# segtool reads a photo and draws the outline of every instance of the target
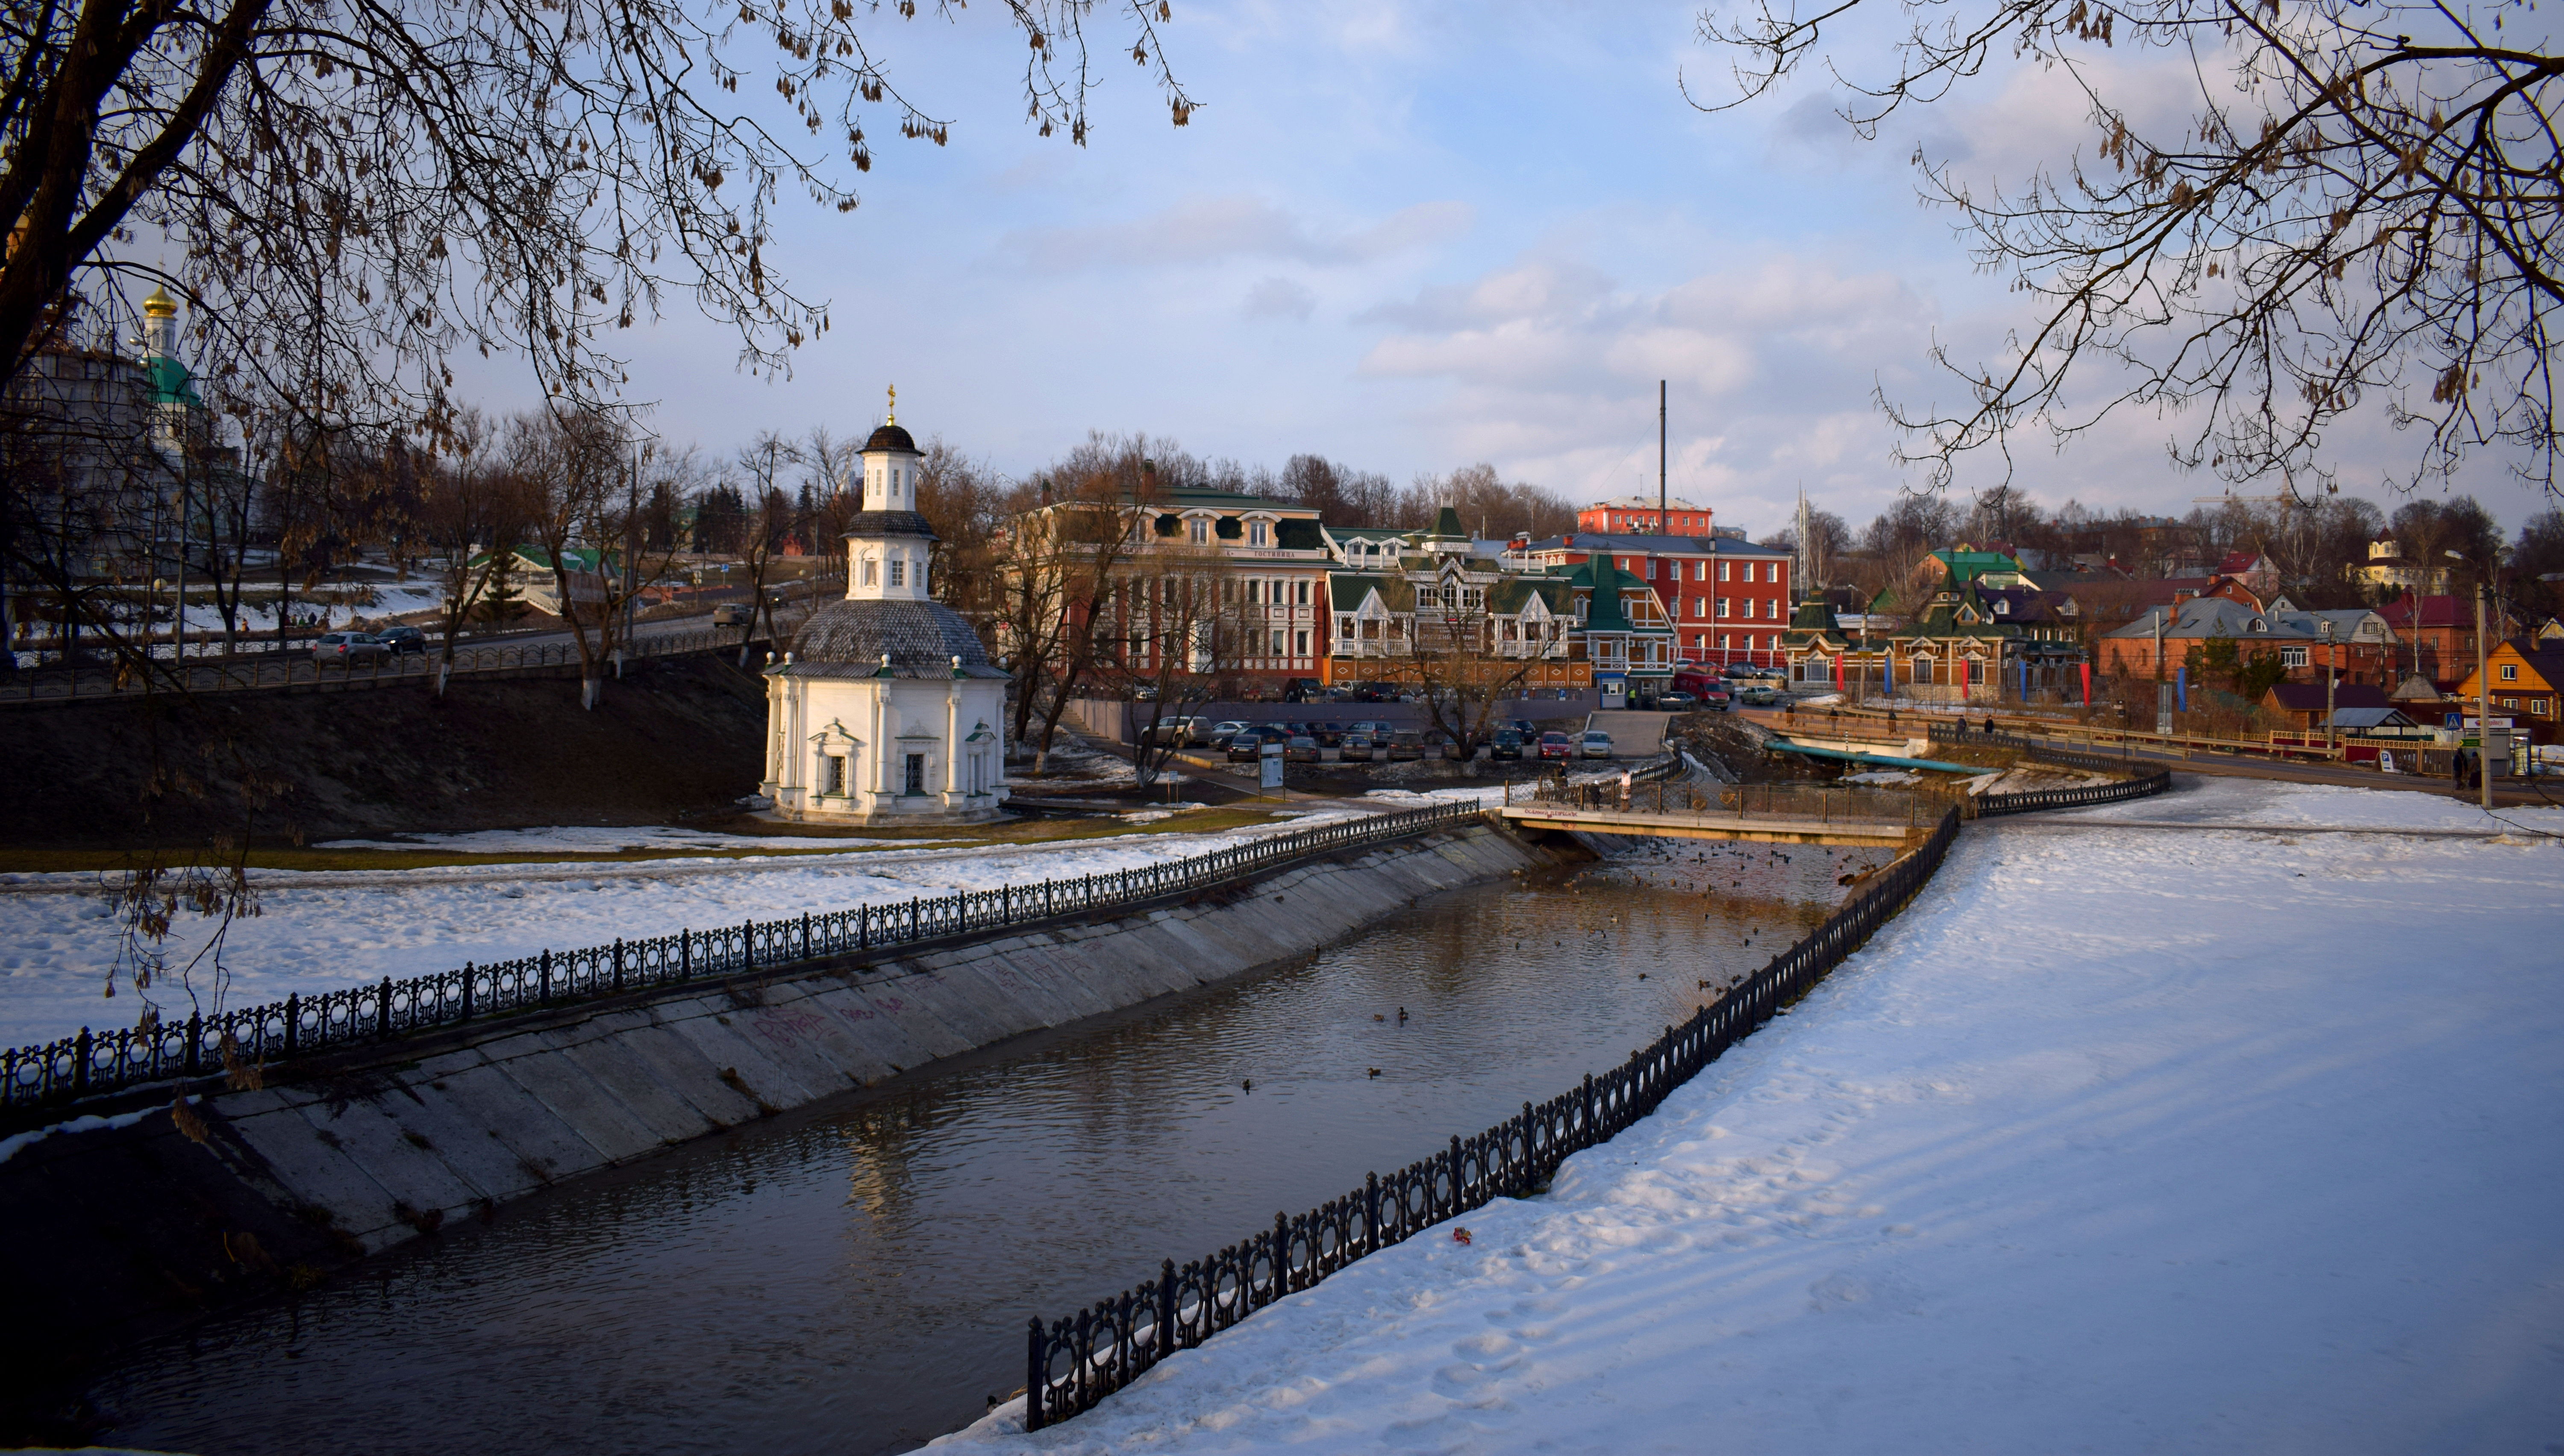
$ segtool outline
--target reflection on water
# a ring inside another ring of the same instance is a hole
[[[1395,923],[1282,972],[1041,1041],[942,1077],[742,1130],[509,1208],[490,1226],[450,1230],[292,1303],[238,1313],[130,1356],[90,1386],[116,1443],[206,1453],[562,1451],[872,1453],[901,1450],[965,1422],[1021,1384],[1025,1318],[1071,1309],[1351,1188],[1370,1170],[1402,1165],[1620,1059],[1819,922],[1845,873],[1884,860],[1874,852],[1669,844],[1622,858],[1438,896]]]

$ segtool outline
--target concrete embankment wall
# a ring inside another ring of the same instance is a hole
[[[123,1341],[232,1298],[288,1287],[566,1179],[889,1078],[931,1072],[940,1059],[1249,973],[1303,955],[1394,914],[1418,898],[1548,862],[1552,856],[1492,827],[1475,826],[1301,865],[1267,878],[1090,924],[1011,932],[979,941],[669,992],[658,1000],[558,1011],[472,1027],[300,1069],[262,1089],[222,1093],[197,1104],[203,1141],[186,1139],[164,1109],[128,1127],[47,1137],[0,1165],[0,1291],[19,1314],[0,1337],[0,1363],[59,1368],[65,1355]]]

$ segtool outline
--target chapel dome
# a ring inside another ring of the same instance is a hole
[[[878,427],[868,438],[863,448],[864,452],[891,450],[915,454],[920,454],[910,433],[893,422]]]
[[[966,676],[1002,675],[993,670],[976,632],[951,607],[934,600],[838,599],[819,608],[802,624],[791,645],[795,665],[834,665],[878,669],[887,654],[892,674],[900,677],[951,676],[957,656]]]

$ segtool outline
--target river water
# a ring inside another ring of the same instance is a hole
[[[1364,936],[1256,979],[1014,1043],[930,1079],[858,1093],[549,1192],[381,1258],[299,1299],[233,1312],[181,1338],[135,1351],[89,1385],[107,1443],[185,1452],[450,1456],[454,1451],[874,1453],[908,1450],[1021,1387],[1026,1317],[1058,1316],[1250,1233],[1432,1151],[1615,1063],[1821,921],[1849,872],[1885,861],[1885,852],[1661,842],[1608,859],[1440,895]]]

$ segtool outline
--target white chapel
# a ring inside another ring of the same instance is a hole
[[[847,535],[846,597],[820,607],[801,626],[788,652],[765,669],[769,711],[764,793],[784,816],[810,822],[858,824],[969,822],[997,817],[1006,795],[1002,736],[1008,674],[990,664],[978,637],[957,613],[930,595],[930,546],[938,538],[914,506],[920,456],[910,433],[896,425],[895,410],[862,449],[862,499]]]

